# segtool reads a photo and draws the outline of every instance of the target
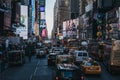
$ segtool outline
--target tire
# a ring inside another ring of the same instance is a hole
[[[2,68],[2,63],[0,63],[0,73],[1,73],[3,69]]]

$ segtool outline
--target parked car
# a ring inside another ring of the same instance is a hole
[[[101,67],[97,61],[92,60],[90,61],[84,61],[82,65],[83,70],[85,74],[101,74],[102,70],[101,71]]]
[[[56,75],[55,76],[55,80],[84,80],[84,76],[82,70],[81,72],[80,67],[79,69],[76,65],[72,64],[57,64]]]
[[[56,61],[56,58],[57,54],[55,53],[50,53],[48,56],[48,60],[47,58],[48,62],[48,66],[51,65],[55,65]]]

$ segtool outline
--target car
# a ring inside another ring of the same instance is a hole
[[[84,80],[84,75],[82,71],[81,72],[80,68],[73,64],[57,64],[56,75],[55,76],[55,80]]]
[[[52,49],[49,49],[49,53],[52,53],[53,52]]]
[[[57,55],[56,60],[56,64],[65,63],[72,63],[70,64],[74,63],[74,60],[72,56],[70,55],[65,54],[63,55]]]
[[[82,63],[83,61],[88,59],[89,57],[89,55],[87,51],[80,50],[79,52],[78,50],[74,52],[74,59],[76,64]]]
[[[56,53],[60,54],[62,52],[61,49],[53,49],[53,52]]]
[[[85,74],[101,74],[102,70],[101,71],[101,67],[98,62],[94,60],[89,60],[91,61],[84,61],[81,67],[82,67]]]
[[[56,61],[56,58],[57,54],[55,53],[50,53],[48,56],[47,63],[48,61],[48,66],[55,65]]]
[[[39,58],[46,57],[46,53],[45,53],[44,49],[40,48],[42,49],[36,49],[36,57]]]

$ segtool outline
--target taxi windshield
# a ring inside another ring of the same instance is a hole
[[[96,66],[100,65],[96,62],[86,62],[86,64],[84,65],[89,66],[93,66],[91,65]]]
[[[69,57],[60,57],[62,58],[58,58],[57,61],[59,63],[72,63],[73,62],[73,58]]]
[[[68,78],[73,76],[72,73],[72,71],[66,71],[62,72],[63,77],[68,77]]]

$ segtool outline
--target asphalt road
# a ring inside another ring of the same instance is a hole
[[[47,58],[40,59],[36,59],[35,56],[32,61],[33,62],[27,62],[22,66],[18,66],[12,67],[6,70],[2,73],[0,73],[0,80],[54,80],[55,71],[54,67],[48,67],[47,64]],[[120,80],[120,74],[118,75],[111,75],[106,69],[102,63],[100,63],[102,67],[102,74],[100,75],[85,75],[85,80]]]
[[[38,62],[34,72],[32,76],[32,79],[30,80],[54,80],[54,73],[55,75],[54,71],[55,71],[53,67],[48,67],[47,62],[47,60],[45,59],[40,59],[39,62]]]

